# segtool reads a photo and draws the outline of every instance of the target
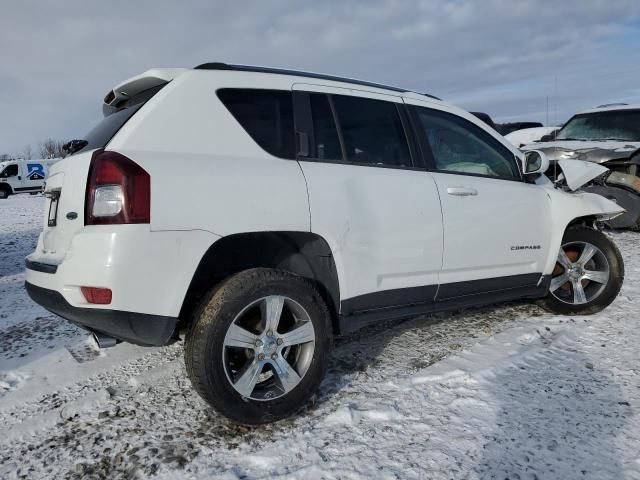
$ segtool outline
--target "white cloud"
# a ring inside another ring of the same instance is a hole
[[[82,136],[100,116],[100,100],[109,88],[123,79],[155,66],[191,66],[211,60],[290,67],[357,77],[433,93],[471,109],[484,110],[500,119],[546,119],[546,97],[557,93],[557,119],[561,121],[576,110],[609,100],[638,100],[640,45],[640,25],[631,23],[640,17],[640,4],[637,0],[544,2],[538,0],[504,1],[447,0],[298,2],[294,0],[215,3],[205,0],[194,2],[127,1],[121,0],[93,4],[79,0],[70,0],[63,4],[25,1],[3,6],[0,30],[0,153],[20,151],[24,145],[47,137],[64,138]]]

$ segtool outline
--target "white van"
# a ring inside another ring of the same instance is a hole
[[[25,193],[37,193],[42,191],[49,171],[50,167],[60,159],[27,160],[12,160],[0,162],[0,199],[6,199],[10,194]]]

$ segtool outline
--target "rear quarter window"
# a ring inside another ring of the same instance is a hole
[[[292,96],[290,91],[254,89],[220,89],[217,93],[218,97],[233,116],[243,128],[260,147],[270,154],[280,158],[295,159],[295,143]]]

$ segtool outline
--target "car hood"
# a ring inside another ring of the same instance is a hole
[[[600,164],[613,159],[623,159],[629,157],[640,148],[640,142],[606,141],[575,141],[560,140],[548,142],[537,142],[523,146],[520,150],[538,150],[542,151],[546,154],[550,161],[569,159],[581,160]]]

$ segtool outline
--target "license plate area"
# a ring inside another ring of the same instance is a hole
[[[60,190],[53,191],[45,192],[45,196],[50,198],[48,215],[47,222],[48,227],[55,227],[57,224],[57,219],[58,209],[60,194]]]

